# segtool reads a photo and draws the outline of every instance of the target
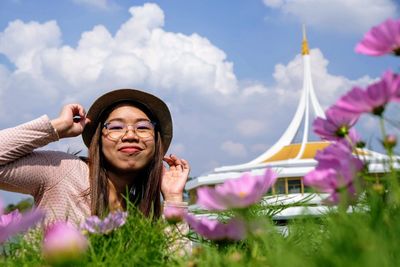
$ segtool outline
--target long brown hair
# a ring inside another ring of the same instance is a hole
[[[133,185],[129,189],[129,201],[138,207],[139,210],[147,217],[151,217],[155,220],[161,216],[161,183],[163,168],[163,158],[164,154],[162,140],[157,125],[155,131],[155,151],[154,156],[144,169],[141,171],[140,175],[133,180]],[[117,105],[117,103],[107,109],[107,111],[103,112],[102,118],[97,126],[95,133],[92,138],[88,154],[89,178],[90,185],[89,192],[91,203],[91,215],[104,216],[108,208],[109,197],[108,192],[108,181],[105,158],[102,152],[102,145],[101,140],[103,124],[105,120],[111,112]],[[151,113],[145,108],[135,103],[128,102],[130,105],[138,107],[142,110],[152,119]]]

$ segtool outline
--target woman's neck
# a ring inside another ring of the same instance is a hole
[[[126,208],[126,202],[124,198],[127,194],[132,184],[131,182],[134,178],[134,177],[126,175],[120,176],[122,175],[116,175],[115,173],[111,172],[107,172],[108,181],[109,201],[109,208],[111,211],[116,210],[122,210]]]
[[[118,175],[112,172],[108,171],[107,174],[108,179],[110,184],[114,187],[117,192],[121,194],[126,194],[126,190],[130,187],[132,183],[133,177],[129,175]]]

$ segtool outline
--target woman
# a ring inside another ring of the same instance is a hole
[[[145,216],[159,218],[162,212],[160,194],[162,193],[165,206],[173,206],[185,208],[187,204],[183,202],[183,191],[189,172],[189,164],[184,160],[172,155],[164,157],[172,138],[172,121],[170,113],[165,103],[153,95],[135,89],[120,89],[105,94],[97,99],[86,114],[84,108],[78,104],[71,104],[64,106],[58,118],[49,121],[47,115],[16,127],[0,131],[0,189],[33,195],[36,206],[46,211],[46,221],[67,220],[78,224],[89,215],[103,215],[109,211],[126,208],[125,195],[133,202]],[[82,134],[85,145],[89,148],[88,158],[86,162],[71,154],[53,151],[34,150],[58,139],[77,136]],[[163,160],[167,163],[168,169],[163,164]]]

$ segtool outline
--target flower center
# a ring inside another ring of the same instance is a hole
[[[356,147],[359,148],[364,148],[366,145],[367,144],[363,141],[359,141],[356,143]]]
[[[385,109],[385,107],[383,106],[377,106],[379,107],[375,107],[372,111],[372,115],[373,114],[377,116],[381,116],[383,113]]]
[[[399,56],[400,56],[400,47],[397,47],[393,49],[393,51],[394,55]]]
[[[240,192],[238,193],[240,194],[238,194],[240,198],[243,198],[247,196],[247,193],[242,191]]]
[[[342,126],[336,131],[336,135],[339,137],[345,137],[347,134],[348,136],[349,130],[348,126],[344,125]]]

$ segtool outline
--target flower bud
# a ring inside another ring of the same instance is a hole
[[[377,194],[382,195],[384,193],[385,189],[383,185],[378,183],[372,185],[372,190],[376,192]]]
[[[166,206],[164,209],[164,213],[163,213],[165,218],[168,222],[173,224],[182,221],[185,214],[185,209],[184,209],[180,207]]]
[[[236,251],[234,252],[229,255],[230,262],[231,261],[236,263],[242,260],[243,259],[243,255],[239,252]]]
[[[78,260],[82,254],[84,254],[88,246],[88,242],[81,232],[71,224],[66,222],[57,222],[52,224],[46,229],[44,239],[42,250],[43,255],[46,260],[50,263],[57,264],[62,264],[70,262],[72,263]]]
[[[383,145],[386,149],[390,149],[394,148],[397,144],[397,138],[396,136],[392,134],[388,134],[384,139],[383,141]]]

